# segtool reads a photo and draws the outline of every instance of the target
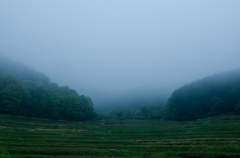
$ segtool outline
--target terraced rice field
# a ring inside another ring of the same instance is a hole
[[[101,125],[99,120],[95,120],[78,123],[79,122],[63,122],[51,120],[42,120],[26,118],[4,115],[0,115],[0,157],[17,158],[66,158],[89,157],[150,157],[152,158],[167,157],[240,157],[240,117],[233,114],[227,114],[194,121],[182,122],[158,120],[107,120],[105,125]],[[115,148],[115,152],[110,150]]]

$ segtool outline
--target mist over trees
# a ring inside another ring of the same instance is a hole
[[[12,61],[1,56],[0,61],[0,112],[4,114],[21,115],[35,117],[56,119],[69,120],[76,120],[74,121],[84,120],[92,118],[96,115],[94,111],[93,104],[91,98],[81,95],[81,96],[74,90],[66,86],[60,87],[55,83],[51,83],[47,76],[32,69],[20,63]]]
[[[189,120],[196,119],[227,112],[235,112],[239,114],[240,110],[240,69],[230,71],[221,73],[206,77],[202,79],[192,83],[186,85],[174,91],[168,101],[167,105],[166,114],[166,118],[170,119],[179,120]]]
[[[151,110],[159,110],[164,106],[165,106],[170,95],[170,93],[164,92],[163,93],[164,89],[161,90],[155,89],[140,88],[126,92],[125,93],[124,95],[114,98],[109,98],[108,100],[104,100],[101,106],[97,108],[96,109],[97,112],[104,113],[108,113],[112,111],[113,110],[127,109],[130,110],[140,110],[141,107],[146,106]]]
[[[105,104],[100,107],[96,108],[96,112],[98,112],[99,116],[99,118],[103,119],[107,118],[120,119],[152,119],[161,118],[161,112],[165,106],[170,95],[166,91],[165,93],[163,88],[162,90],[151,88],[136,88],[136,89],[126,92],[125,94],[118,98],[112,99],[110,98],[104,102]]]
[[[240,115],[240,69],[236,69],[234,70],[212,75],[183,86],[173,92],[169,99],[165,92],[161,94],[156,90],[154,91],[139,89],[126,93],[124,96],[114,99],[109,98],[109,100],[105,106],[98,109],[99,114],[99,118],[104,117],[119,119],[161,119],[184,120],[191,120],[219,114],[227,112],[234,112]],[[66,86],[59,87],[56,83],[52,83],[46,75],[38,72],[18,62],[12,61],[1,56],[0,61],[0,113],[54,119],[68,120],[77,121],[90,119],[97,116],[91,98],[83,95],[80,96],[76,91]]]

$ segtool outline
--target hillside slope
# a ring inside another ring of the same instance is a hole
[[[4,114],[20,115],[38,117],[57,119],[72,120],[78,121],[87,119],[92,118],[95,114],[92,101],[89,97],[81,96],[74,90],[71,89],[66,86],[60,87],[55,83],[51,83],[47,76],[32,69],[20,63],[1,57],[0,60],[0,112]]]
[[[174,91],[170,99],[168,100],[167,117],[171,119],[178,120],[187,120],[196,119],[208,116],[222,113],[227,112],[233,112],[239,113],[240,107],[240,69],[236,69],[228,72],[219,73],[202,79],[184,86]]]

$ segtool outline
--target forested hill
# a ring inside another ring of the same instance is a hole
[[[184,86],[174,91],[167,104],[168,105],[167,110],[167,117],[171,119],[178,120],[191,120],[218,114],[227,112],[231,112],[240,113],[240,69],[236,69],[231,71],[213,75],[197,81]]]
[[[7,114],[28,116],[35,117],[56,119],[67,120],[73,120],[77,121],[89,119],[95,116],[93,104],[90,98],[82,95],[80,96],[76,91],[71,89],[66,86],[60,87],[55,83],[51,83],[48,77],[42,73],[40,73],[22,64],[8,59],[0,56],[0,113]]]

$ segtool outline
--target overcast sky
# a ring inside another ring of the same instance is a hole
[[[135,89],[142,89],[158,91],[164,91],[168,93],[185,84],[212,74],[233,69],[240,68],[240,1],[236,0],[162,0],[78,0],[0,0],[0,53],[8,57],[21,62],[49,76],[51,80],[61,85],[67,85],[80,93],[92,97],[96,107],[99,101],[118,96]]]

